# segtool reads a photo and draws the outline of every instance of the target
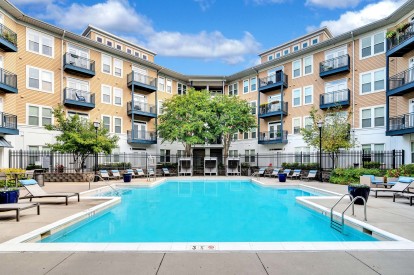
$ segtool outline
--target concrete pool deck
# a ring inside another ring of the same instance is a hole
[[[20,266],[21,253],[11,253],[5,252],[0,254],[2,264],[6,263],[6,268],[14,268],[3,274],[22,274],[29,270],[34,274],[83,274],[87,272],[91,274],[103,273],[108,274],[122,272],[126,274],[208,274],[212,273],[225,274],[233,273],[258,274],[272,274],[279,273],[300,274],[305,272],[317,274],[322,273],[349,274],[351,269],[354,274],[389,274],[408,274],[414,272],[414,264],[411,259],[414,255],[414,251],[345,251],[333,252],[280,252],[276,253],[268,252],[259,252],[201,253],[197,252],[177,253],[102,252],[87,253],[83,252],[24,252],[24,259],[31,258],[29,265],[26,259]],[[60,199],[39,199],[34,201],[41,202],[41,215],[37,216],[34,209],[21,212],[21,222],[15,221],[13,212],[0,212],[0,244],[11,239],[99,204],[97,200],[81,199],[81,203],[71,200],[68,206],[63,203],[57,203]],[[414,242],[414,207],[410,207],[407,199],[399,198],[396,203],[392,203],[392,197],[389,195],[377,198],[370,196],[367,209],[368,223],[389,232],[410,240]],[[88,190],[88,183],[47,183],[44,189],[49,192],[80,192]],[[347,192],[347,187],[328,183],[310,182],[302,182],[295,180],[282,185],[293,185],[304,184],[309,186],[343,194]],[[281,185],[276,179],[260,178],[261,182],[266,185]],[[318,200],[318,204],[328,207],[333,206],[334,200]],[[362,206],[356,206],[356,219],[363,220]],[[134,184],[147,185],[146,179],[133,179]],[[92,183],[92,188],[106,186],[101,183]],[[246,177],[227,177],[231,179],[246,179]],[[346,205],[345,199],[338,210]]]

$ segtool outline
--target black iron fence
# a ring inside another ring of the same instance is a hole
[[[74,172],[82,170],[86,172],[102,169],[110,170],[114,169],[121,170],[125,170],[131,168],[147,168],[151,162],[150,158],[157,163],[159,167],[164,166],[173,168],[177,167],[179,159],[185,157],[181,155],[151,155],[145,152],[102,154],[98,154],[97,158],[98,162],[95,168],[95,155],[89,155],[86,159],[82,168],[79,161],[75,160],[72,154],[64,154],[47,151],[35,151],[11,150],[9,153],[9,168],[20,168],[29,170],[42,168],[50,172]],[[318,152],[299,152],[293,153],[281,152],[277,152],[265,154],[257,154],[230,156],[239,158],[241,167],[244,168],[253,167],[253,169],[258,169],[258,167],[282,167],[285,162],[291,167],[315,169],[319,169],[320,157],[322,158],[321,167],[324,170],[330,170],[334,168],[343,168],[358,167],[383,169],[388,169],[397,168],[405,163],[404,154],[404,150],[394,150],[390,151],[342,151],[334,156],[328,153],[322,153],[321,157]],[[191,156],[193,171],[202,173],[204,166],[204,159],[206,156],[202,154],[196,154]],[[220,154],[213,154],[208,157],[217,157],[218,168],[226,169],[227,164],[227,157]]]

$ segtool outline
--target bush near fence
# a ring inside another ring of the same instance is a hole
[[[384,176],[385,172],[385,171],[378,169],[355,168],[337,168],[332,171],[332,172],[330,176],[329,182],[336,184],[347,185],[351,183],[359,183],[360,181],[360,176],[365,175]]]
[[[282,163],[282,167],[285,169],[294,169],[311,170],[315,170],[319,169],[319,167],[318,163],[305,163],[301,164],[296,162],[292,163]]]
[[[98,170],[120,170],[131,169],[131,163],[127,162],[119,162],[117,163],[111,163],[99,164],[98,166]]]

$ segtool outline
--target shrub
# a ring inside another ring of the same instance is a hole
[[[157,163],[157,169],[166,168],[170,169],[174,169],[178,167],[178,163],[172,163],[168,162],[166,163]]]
[[[26,168],[26,170],[43,169],[42,168],[42,166],[41,165],[29,164],[28,165]]]
[[[287,163],[285,162],[281,164],[284,169],[294,169],[311,170],[317,170],[319,167],[318,163],[305,163],[301,164],[297,162],[291,163]]]
[[[379,162],[370,161],[368,162],[364,162],[363,164],[364,168],[371,169],[379,169],[381,167],[381,163]]]
[[[111,163],[99,164],[98,167],[99,170],[117,170],[130,169],[131,167],[131,163],[127,162],[120,162],[116,163]]]
[[[394,177],[405,176],[409,176],[414,175],[414,164],[406,164],[408,165],[403,165],[396,169],[391,169],[387,170],[386,175],[388,177]]]
[[[365,175],[383,176],[384,172],[378,169],[356,168],[337,168],[332,171],[329,181],[332,183],[337,184],[341,184],[346,185],[352,183],[358,183],[360,180],[360,176]]]

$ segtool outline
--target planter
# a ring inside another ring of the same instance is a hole
[[[19,194],[19,190],[8,190],[6,191],[0,191],[0,204],[16,203],[18,202]]]
[[[370,189],[369,187],[364,187],[348,186],[348,191],[354,198],[358,196],[364,197],[366,202],[367,202],[369,197]],[[363,200],[359,198],[355,202],[355,204],[362,205],[363,205]]]
[[[287,174],[288,173],[279,173],[278,176],[279,182],[286,182]]]
[[[126,182],[131,182],[132,178],[132,174],[130,173],[127,173],[123,174],[123,181]]]

